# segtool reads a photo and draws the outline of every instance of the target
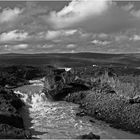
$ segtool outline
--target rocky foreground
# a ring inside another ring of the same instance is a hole
[[[82,116],[87,115],[88,115],[100,120],[102,120],[110,124],[111,126],[135,133],[140,134],[140,97],[138,96],[132,97],[121,94],[118,91],[115,87],[117,86],[114,79],[113,78],[113,74],[110,74],[112,76],[109,76],[109,73],[106,77],[100,76],[102,77],[95,78],[92,80],[87,80],[87,78],[83,77],[84,74],[82,73],[79,75],[72,71],[58,70],[52,69],[52,73],[46,77],[44,91],[46,94],[47,98],[50,98],[51,100],[58,101],[66,101],[75,103],[80,104],[81,112],[76,115]],[[87,75],[91,78],[93,76],[89,75]],[[127,89],[128,94],[129,93],[129,89]],[[124,87],[122,88],[127,88],[123,85]],[[112,83],[115,83],[115,84],[112,85]],[[121,84],[119,83],[121,88]]]
[[[16,96],[12,90],[9,90],[2,88],[0,90],[0,139],[9,139],[7,138],[14,139],[27,139],[31,138],[31,136],[30,131],[24,129],[23,119],[20,114],[20,110],[24,104],[23,103],[20,99],[20,98]]]

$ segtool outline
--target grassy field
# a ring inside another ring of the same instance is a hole
[[[140,55],[136,53],[132,54],[111,54],[95,53],[91,53],[87,52],[83,53],[82,52],[80,53],[52,53],[44,54],[46,53],[38,54],[16,54],[12,53],[6,54],[0,54],[0,64],[3,65],[26,65],[40,65],[38,66],[45,65],[50,65],[58,67],[74,67],[89,66],[94,64],[103,66],[110,65],[121,66],[140,67]]]

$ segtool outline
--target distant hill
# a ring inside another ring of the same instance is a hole
[[[107,65],[124,66],[140,67],[140,54],[136,53],[137,54],[112,54],[94,53],[51,53],[53,54],[49,53],[31,54],[18,54],[10,53],[8,54],[0,54],[0,65],[11,65],[15,64],[20,65],[24,64],[27,65],[45,65],[64,66],[80,66],[97,65]]]

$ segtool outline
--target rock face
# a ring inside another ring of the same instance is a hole
[[[88,134],[82,135],[76,138],[81,139],[100,139],[100,136],[98,135],[96,135],[91,132]]]
[[[44,87],[44,91],[47,97],[47,98],[55,100],[60,100],[64,99],[67,95],[73,93],[73,92],[89,90],[91,88],[91,84],[88,82],[84,80],[83,80],[77,76],[76,76],[70,71],[65,71],[65,69],[55,69],[52,74],[46,77]]]
[[[12,139],[19,138],[25,139],[23,138],[31,138],[31,135],[29,131],[25,131],[24,128],[23,120],[19,113],[19,110],[23,105],[22,101],[16,96],[12,90],[7,90],[3,88],[1,88],[0,91],[0,139],[4,139],[8,138]]]

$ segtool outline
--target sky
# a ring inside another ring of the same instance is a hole
[[[111,53],[140,53],[140,1],[134,1],[108,0],[79,0],[47,1],[39,1],[0,1],[0,53],[67,53],[88,52]]]

